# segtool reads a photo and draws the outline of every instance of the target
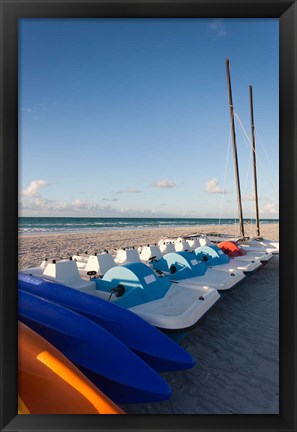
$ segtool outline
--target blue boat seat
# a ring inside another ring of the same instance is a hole
[[[206,265],[211,265],[211,266],[215,265],[226,264],[230,262],[230,258],[225,254],[223,252],[218,246],[214,245],[205,245],[199,247],[195,249],[195,253],[198,260],[202,260],[204,261]]]
[[[97,289],[105,291],[108,289],[108,283],[115,287],[120,284],[125,287],[125,291],[123,295],[113,300],[118,304],[127,308],[162,298],[163,298],[171,285],[170,281],[166,278],[160,278],[154,274],[153,270],[143,263],[137,262],[139,263],[130,263],[115,267],[109,270],[104,276],[102,280],[96,278]]]

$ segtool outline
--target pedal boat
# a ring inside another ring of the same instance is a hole
[[[42,276],[34,276],[19,272],[18,279],[19,288],[27,292],[41,297],[54,302],[74,311],[90,319],[102,327],[122,342],[150,366],[157,371],[171,371],[188,369],[193,367],[195,363],[193,357],[185,350],[157,329],[135,314],[111,301],[104,300],[97,296],[91,294],[97,294],[95,282],[85,282],[87,291],[75,289],[57,282],[53,279],[49,280]],[[52,266],[52,274],[58,276],[62,267],[65,275],[67,267],[69,281],[71,272],[74,271],[78,279],[81,281],[74,261],[69,260],[61,263],[58,262]]]
[[[207,245],[196,248],[194,252],[198,260],[203,262],[210,268],[214,267],[216,270],[223,271],[233,272],[235,270],[241,270],[245,275],[253,274],[257,269],[261,267],[261,262],[252,260],[245,261],[239,260],[236,258],[231,258],[221,250],[218,246],[211,244],[207,244]]]
[[[245,276],[241,270],[236,269],[226,272],[220,272],[213,268],[209,268],[206,264],[197,260],[195,253],[183,251],[169,253],[162,255],[158,247],[153,245],[143,248],[141,255],[143,259],[146,259],[155,270],[161,274],[167,275],[170,280],[180,283],[184,286],[198,289],[202,286],[205,287],[214,288],[220,291],[224,291],[235,287]]]

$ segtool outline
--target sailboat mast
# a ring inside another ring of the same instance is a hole
[[[242,206],[241,195],[239,175],[238,163],[237,150],[236,139],[234,119],[234,113],[232,95],[231,83],[230,72],[230,64],[229,59],[226,59],[226,68],[227,76],[228,90],[229,100],[230,116],[232,132],[233,151],[235,168],[235,175],[237,191],[238,210],[239,216],[240,235],[244,238],[244,230],[243,219]]]
[[[252,145],[253,162],[254,182],[255,203],[256,207],[256,218],[257,236],[260,237],[259,213],[258,200],[257,180],[256,161],[255,139],[254,115],[253,110],[253,94],[252,87],[250,84],[249,88],[250,98],[250,111],[251,123]]]

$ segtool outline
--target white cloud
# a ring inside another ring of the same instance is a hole
[[[117,191],[117,194],[129,194],[138,193],[142,193],[142,191],[135,188],[128,188],[126,189],[125,189]]]
[[[213,178],[206,182],[205,187],[205,191],[210,194],[222,194],[226,193],[226,190],[223,188],[219,186],[218,180],[217,178]]]
[[[115,202],[119,200],[116,198],[104,198],[106,197],[102,198],[102,201],[111,201]]]
[[[22,199],[19,203],[20,212],[32,213],[42,215],[48,214],[67,215],[77,214],[78,215],[84,214],[89,215],[99,216],[105,212],[107,216],[112,215],[120,213],[117,210],[109,206],[101,206],[98,204],[93,202],[83,201],[77,199],[73,201],[69,202],[65,201],[51,200],[46,199],[39,196],[31,196],[28,198]]]
[[[33,180],[28,187],[23,190],[22,193],[23,196],[30,197],[37,196],[38,194],[39,189],[43,187],[48,185],[48,182],[44,180]]]
[[[209,25],[210,30],[213,32],[216,37],[217,38],[221,38],[225,36],[226,36],[226,31],[223,19],[212,19]]]
[[[176,186],[176,185],[173,181],[165,179],[159,179],[161,180],[156,180],[152,185],[153,187],[160,188],[172,188]]]

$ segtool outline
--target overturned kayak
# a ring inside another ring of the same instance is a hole
[[[19,322],[18,327],[18,389],[19,397],[18,404],[20,413],[27,414],[123,414],[123,411],[117,406],[93,384],[62,354],[51,344],[37,333],[23,323]]]
[[[171,396],[171,390],[167,383],[151,368],[117,339],[97,324],[83,316],[62,306],[26,292],[19,289],[18,295],[19,319],[41,335],[51,343],[79,368],[81,372],[112,400],[117,403],[133,403],[165,400]]]
[[[218,290],[227,290],[236,286],[245,276],[243,272],[239,270],[234,270],[231,272],[220,272],[205,265],[205,263],[198,261],[195,254],[183,251],[165,254],[161,259],[155,260],[151,260],[151,264],[155,270],[169,274],[170,281],[177,281],[181,283],[186,287],[197,287],[197,289],[202,286],[214,288]]]
[[[18,278],[19,288],[30,293],[47,299],[70,309],[85,316],[98,324],[118,339],[134,352],[153,368],[158,371],[170,371],[187,369],[194,366],[194,360],[189,353],[162,333],[135,314],[124,308],[110,301],[103,300],[97,296],[94,296],[90,290],[86,293],[46,279],[41,277],[35,277],[29,274],[19,273]],[[96,291],[96,284],[92,281],[94,291]],[[75,262],[70,263],[70,267],[75,267]],[[65,265],[62,263],[56,263],[55,265]],[[115,285],[109,285],[111,289]]]

